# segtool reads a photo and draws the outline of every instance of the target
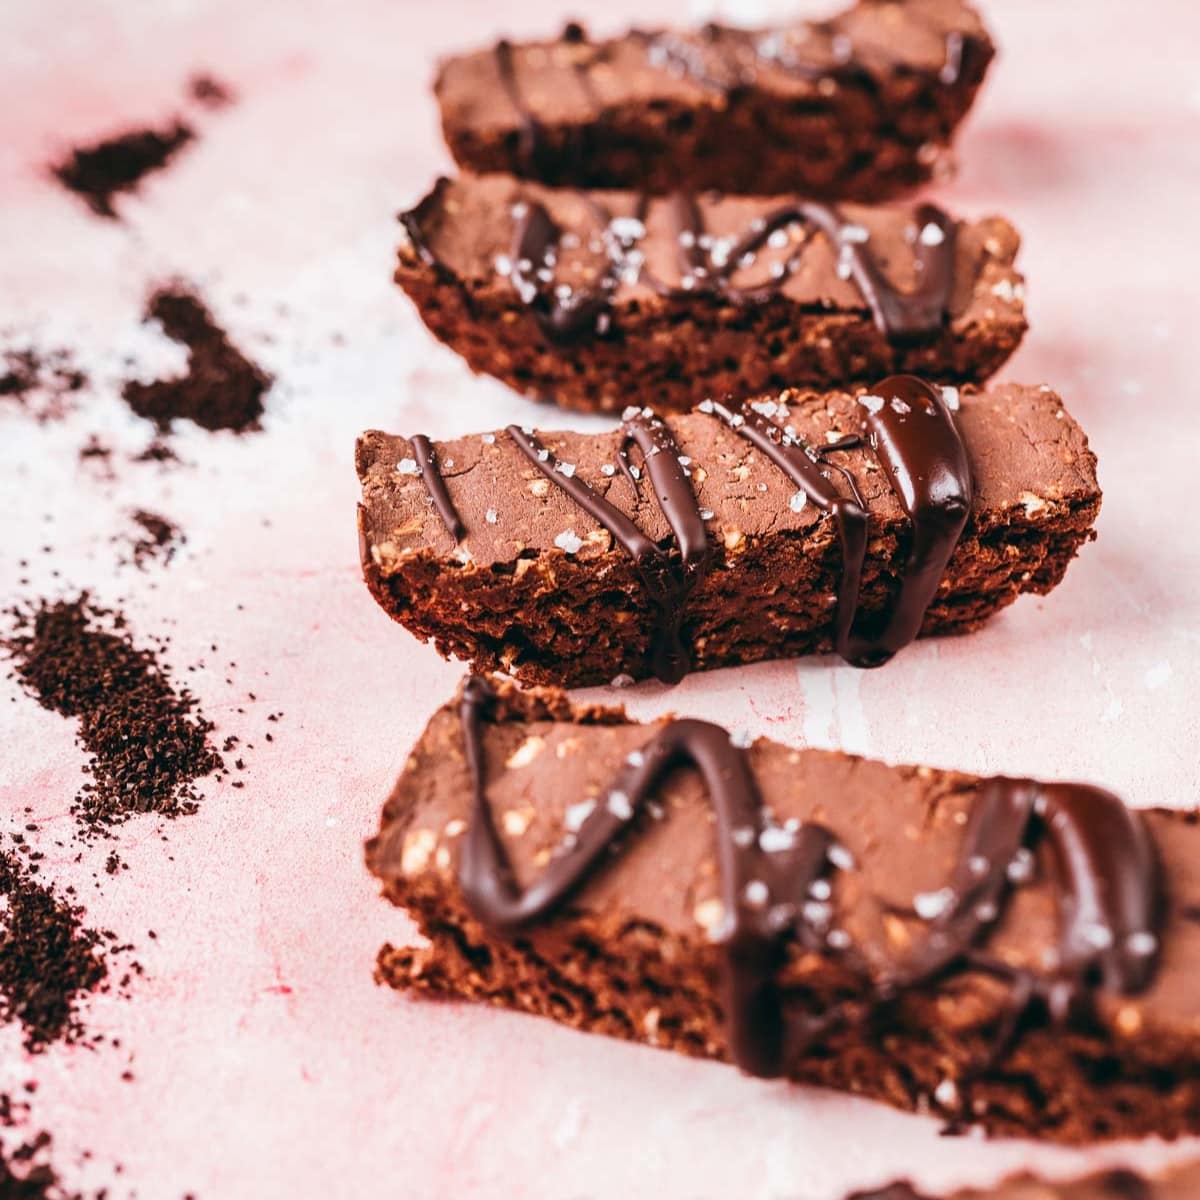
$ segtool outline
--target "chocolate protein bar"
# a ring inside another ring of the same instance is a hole
[[[703,721],[671,718],[641,726],[612,708],[575,706],[558,690],[530,690],[475,676],[433,718],[408,758],[366,854],[387,898],[412,914],[426,940],[420,947],[384,946],[376,964],[380,980],[424,994],[471,998],[551,1017],[567,1025],[735,1063],[751,1074],[816,1083],[944,1117],[950,1125],[1069,1142],[1153,1134],[1168,1138],[1200,1131],[1200,826],[1195,812],[1135,811],[1097,787],[885,765],[842,754],[747,740]]]
[[[763,194],[795,190],[823,198],[882,199],[930,179],[975,96],[995,50],[974,10],[957,0],[909,0],[897,4],[865,0],[829,20],[745,31],[711,23],[693,31],[631,31],[616,38],[593,41],[579,23],[569,23],[554,40],[524,43],[501,40],[494,47],[444,61],[435,84],[446,141],[459,164],[476,171],[502,171],[558,185],[631,188],[661,193],[683,187]]]
[[[503,176],[444,178],[412,211],[405,213],[396,278],[432,332],[480,372],[494,375],[523,393],[575,409],[619,412],[631,403],[681,411],[707,397],[746,396],[793,386],[831,387],[911,371],[949,382],[984,380],[1013,353],[1025,332],[1022,279],[1013,266],[1020,240],[1012,227],[999,217],[964,222],[927,203],[885,208],[833,207],[791,197],[717,198],[682,193],[658,200],[626,193],[554,191]]]
[[[787,392],[740,406],[706,402],[690,414],[662,418],[641,409],[628,412],[620,428],[609,433],[543,433],[519,426],[438,444],[371,431],[360,437],[356,458],[362,489],[359,524],[365,579],[384,611],[443,652],[533,683],[583,685],[655,676],[672,683],[689,670],[831,651],[861,666],[879,666],[916,636],[972,631],[1023,592],[1045,593],[1057,585],[1080,545],[1091,537],[1101,497],[1086,437],[1050,389],[1009,384],[984,392],[939,388],[903,375],[853,393]]]

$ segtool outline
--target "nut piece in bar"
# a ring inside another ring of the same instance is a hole
[[[1078,548],[1091,537],[1101,498],[1086,437],[1049,388],[1001,385],[988,392],[934,387],[912,376],[898,376],[853,393],[784,392],[739,406],[705,402],[690,414],[667,417],[631,408],[618,429],[607,433],[541,433],[519,426],[437,444],[370,431],[358,440],[360,545],[366,582],[383,609],[412,632],[482,671],[502,670],[526,682],[569,686],[607,683],[620,676],[677,681],[686,671],[831,651],[860,666],[879,666],[919,635],[969,632],[1024,592],[1046,593],[1058,584]]]
[[[899,372],[918,373],[947,382],[979,382],[994,373],[1016,349],[1026,329],[1023,279],[1013,266],[1020,238],[1000,217],[961,222],[929,202],[880,208],[826,205],[792,196],[718,197],[678,193],[670,197],[552,190],[504,176],[443,178],[416,207],[400,216],[404,231],[395,277],[433,333],[478,372],[493,375],[525,394],[577,410],[619,412],[631,403],[683,411],[706,398],[743,397],[794,386],[835,387]]]
[[[1194,811],[1134,810],[1101,788],[885,764],[737,736],[704,721],[668,718],[649,725],[630,723],[620,709],[575,706],[562,694],[474,676],[434,717],[407,759],[366,857],[387,898],[412,914],[427,942],[417,947],[384,946],[376,963],[379,979],[423,994],[469,998],[547,1016],[577,1028],[737,1063],[747,1073],[819,1084],[944,1117],[949,1125],[1070,1143],[1153,1134],[1168,1138],[1200,1132],[1200,824]]]
[[[933,177],[995,54],[992,42],[975,12],[960,0],[909,0],[898,4],[864,0],[829,20],[750,30],[711,24],[689,31],[632,31],[613,39],[593,41],[578,23],[570,23],[554,41],[509,43],[444,61],[435,84],[446,140],[457,162],[474,171],[502,171],[552,184],[667,192],[679,187],[762,194],[794,190],[829,199],[880,200]]]

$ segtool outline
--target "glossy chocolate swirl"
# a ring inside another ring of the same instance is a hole
[[[838,251],[847,274],[855,281],[879,331],[894,344],[909,343],[938,332],[945,320],[951,302],[957,225],[942,209],[924,203],[915,211],[914,268],[919,284],[907,292],[894,286],[868,247],[865,230],[846,223],[834,207],[800,199],[774,210],[739,237],[719,258],[709,245],[702,208],[692,194],[684,192],[670,198],[681,273],[679,283],[668,283],[646,269],[639,243],[644,237],[649,198],[640,196],[633,217],[616,221],[598,200],[579,194],[596,219],[596,229],[607,254],[590,282],[580,287],[555,286],[553,268],[558,260],[562,231],[541,202],[523,201],[514,234],[514,267],[510,279],[520,298],[533,309],[548,340],[563,342],[597,330],[598,319],[609,310],[619,279],[635,279],[666,299],[681,301],[707,293],[741,306],[762,303],[780,290],[800,266],[798,252],[776,262],[766,280],[751,284],[737,283],[735,278],[778,233],[796,225],[821,232]]]
[[[548,918],[577,891],[628,829],[644,803],[672,770],[693,767],[699,770],[714,809],[724,921],[712,935],[724,946],[724,991],[731,1052],[742,1069],[765,1078],[787,1074],[792,1064],[836,1025],[870,1020],[904,991],[929,986],[954,971],[974,969],[1011,980],[1010,1019],[997,1040],[997,1055],[1007,1048],[1021,1017],[1036,998],[1060,1024],[1086,1015],[1097,990],[1134,995],[1149,986],[1157,967],[1164,896],[1159,861],[1145,822],[1108,791],[1078,785],[1000,778],[981,781],[948,886],[949,900],[913,953],[882,970],[869,970],[857,951],[831,931],[832,905],[806,903],[829,871],[831,857],[849,867],[848,857],[828,830],[817,824],[772,828],[772,838],[749,758],[719,726],[696,720],[668,720],[625,761],[574,837],[568,837],[541,876],[526,888],[519,887],[492,819],[487,793],[482,726],[491,717],[496,695],[487,679],[472,676],[463,687],[460,711],[466,757],[474,792],[473,817],[462,847],[458,874],[468,907],[485,926],[507,935]],[[990,959],[984,952],[987,937],[1001,919],[1013,889],[1033,878],[1039,846],[1046,847],[1059,914],[1056,960],[1038,972]],[[862,978],[865,999],[837,1003],[819,1015],[791,1011],[777,979],[792,943],[838,958]]]
[[[1074,784],[1040,784],[1030,780],[998,778],[983,782],[972,812],[950,888],[954,901],[931,924],[926,941],[895,972],[890,982],[901,987],[932,978],[962,962],[1015,979],[1014,1004],[1022,1010],[1035,998],[1043,999],[1053,1020],[1066,1024],[1099,988],[1122,994],[1138,994],[1149,985],[1157,967],[1163,896],[1157,852],[1144,821],[1108,791]],[[1047,844],[1054,882],[1060,897],[1057,957],[1045,977],[986,960],[973,951],[998,918],[1006,893],[1033,869],[1032,850],[1040,842]]]
[[[679,682],[690,668],[690,656],[681,636],[682,611],[689,595],[708,572],[711,557],[706,529],[678,447],[666,422],[643,409],[627,416],[622,425],[623,438],[617,460],[636,492],[645,473],[655,498],[672,531],[679,559],[650,539],[632,520],[575,473],[572,465],[561,463],[537,441],[532,432],[513,425],[506,430],[528,460],[606,530],[632,558],[657,615],[651,646],[651,668],[656,677],[667,683]],[[630,461],[629,450],[636,445],[643,463],[640,467]]]
[[[839,532],[843,561],[835,624],[835,651],[857,667],[879,667],[915,639],[968,519],[974,494],[968,455],[951,414],[937,388],[913,376],[891,376],[860,398],[862,436],[875,452],[893,490],[912,523],[912,542],[897,594],[886,617],[872,626],[860,618],[859,595],[869,530],[866,508],[851,476],[845,475],[853,496],[844,498],[832,485],[826,456],[859,443],[854,437],[816,451],[791,436],[751,405],[734,412],[710,401],[700,409],[715,414],[787,474],[815,505],[831,515]]]

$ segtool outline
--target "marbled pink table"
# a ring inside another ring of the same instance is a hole
[[[402,1196],[781,1198],[820,1200],[906,1172],[928,1186],[987,1180],[1031,1164],[1059,1173],[1128,1156],[1148,1166],[1196,1147],[1106,1147],[1086,1154],[939,1136],[938,1124],[835,1095],[752,1081],[731,1070],[467,1006],[418,1004],[371,983],[377,945],[411,934],[405,918],[378,900],[360,849],[412,739],[461,674],[385,620],[361,586],[355,553],[353,437],[367,425],[447,435],[514,419],[555,421],[435,346],[389,279],[397,210],[447,164],[427,86],[435,53],[497,33],[554,29],[565,15],[559,0],[322,3],[5,0],[0,9],[0,330],[74,348],[97,384],[82,413],[52,426],[0,411],[0,605],[80,585],[124,604],[139,634],[170,632],[177,666],[205,658],[212,668],[193,683],[220,732],[254,742],[242,791],[210,786],[200,815],[165,826],[140,818],[119,834],[128,872],[103,875],[104,845],[77,855],[67,806],[81,778],[72,727],[0,681],[0,797],[7,822],[32,805],[52,880],[77,883],[93,920],[134,940],[147,973],[128,1001],[110,995],[90,1003],[87,1022],[123,1045],[25,1056],[15,1028],[0,1029],[0,1091],[37,1079],[34,1121],[55,1132],[58,1168],[79,1186],[117,1182],[143,1197]],[[971,640],[921,644],[878,674],[813,660],[691,678],[671,694],[652,684],[622,695],[639,715],[675,708],[794,742],[975,769],[1097,779],[1145,805],[1196,803],[1200,730],[1200,547],[1194,498],[1199,445],[1195,375],[1185,369],[1199,330],[1200,22],[1189,0],[1076,4],[997,0],[986,7],[1004,49],[961,145],[961,176],[943,193],[970,212],[1002,211],[1023,229],[1033,332],[1007,374],[1055,384],[1092,436],[1106,493],[1100,533],[1053,597],[1022,602]],[[197,280],[234,336],[278,376],[262,434],[239,438],[186,428],[174,440],[189,466],[122,468],[108,484],[77,467],[77,447],[94,430],[123,452],[146,441],[116,394],[127,354],[149,378],[182,355],[138,322],[147,283],[178,272]],[[170,114],[193,69],[209,68],[241,94],[236,107],[200,117],[201,140],[106,224],[44,178],[42,164],[66,143]],[[169,568],[118,572],[110,540],[138,504],[176,518],[190,540]],[[597,8],[596,26],[669,16],[670,3],[623,0]],[[762,18],[773,6],[727,4],[727,17]],[[269,746],[260,738],[273,709],[287,713]],[[16,559],[29,556],[33,583],[18,589]]]

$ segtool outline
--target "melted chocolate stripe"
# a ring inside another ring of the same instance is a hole
[[[470,910],[488,927],[508,934],[546,916],[571,896],[629,826],[636,812],[668,773],[684,766],[699,770],[716,816],[717,847],[726,926],[722,933],[727,1013],[731,1050],[737,1063],[749,1073],[773,1078],[786,1070],[787,1023],[783,999],[775,980],[800,910],[811,886],[824,874],[833,837],[817,825],[802,827],[791,851],[768,853],[760,848],[764,809],[744,751],[734,746],[724,728],[698,720],[672,720],[628,759],[574,838],[527,889],[519,889],[494,824],[486,795],[486,779],[480,725],[495,696],[485,680],[474,676],[464,687],[460,710],[468,764],[474,788],[474,817],[463,843],[458,875]]]
[[[834,642],[836,653],[855,666],[879,667],[916,638],[970,514],[974,489],[966,449],[938,390],[914,376],[893,376],[879,383],[874,394],[860,398],[865,414],[861,427],[913,526],[912,545],[902,572],[900,588],[887,617],[876,631],[863,629],[859,611],[860,589],[868,536],[868,516],[850,476],[846,476],[855,494],[853,500],[840,496],[818,466],[822,455],[857,444],[845,440],[816,454],[800,442],[790,440],[780,427],[747,404],[736,413],[711,401],[701,405],[762,452],[834,520],[842,547],[842,577],[839,585]]]
[[[997,778],[983,782],[967,827],[950,888],[954,902],[932,922],[928,938],[891,977],[892,986],[911,987],[929,981],[969,959],[969,965],[988,970],[988,963],[970,955],[999,920],[1006,896],[1032,869],[1030,854],[1042,840],[1049,846],[1055,881],[1060,894],[1057,959],[1047,979],[999,965],[998,972],[1014,978],[1014,1001],[1022,1007],[1037,996],[1046,1000],[1054,1020],[1064,1024],[1096,988],[1132,995],[1147,989],[1158,965],[1158,933],[1163,913],[1163,884],[1153,841],[1143,819],[1108,791],[1077,784],[1040,784],[1030,780]]]
[[[466,535],[466,529],[450,497],[439,468],[435,449],[426,435],[416,434],[410,440],[414,457],[426,489],[445,527],[456,541],[461,541]]]
[[[867,1001],[838,1004],[817,1017],[789,1012],[776,977],[792,940],[850,964],[869,982],[854,949],[833,946],[805,913],[805,900],[826,870],[834,836],[820,825],[802,825],[786,851],[768,852],[760,845],[766,816],[748,758],[719,726],[696,720],[670,720],[628,758],[578,832],[529,888],[519,888],[495,827],[487,799],[482,729],[496,696],[486,679],[471,677],[463,688],[460,710],[466,756],[474,793],[473,818],[463,844],[458,876],[469,908],[487,927],[508,934],[548,917],[582,885],[669,771],[691,765],[700,771],[716,815],[717,856],[723,896],[724,985],[732,1053],[742,1069],[763,1076],[785,1075],[797,1056],[839,1023],[869,1020],[903,991],[922,987],[957,969],[990,971],[1012,981],[1011,1014],[999,1047],[1004,1049],[1022,1011],[1034,998],[1045,998],[1055,1021],[1066,1023],[1099,988],[1132,995],[1148,987],[1157,966],[1163,890],[1159,862],[1144,820],[1110,793],[1087,786],[1002,778],[981,781],[949,884],[952,901],[930,924],[925,942],[871,985]],[[1045,840],[1058,894],[1058,962],[1047,976],[982,957],[978,948],[997,924],[1020,877],[1015,867]]]
[[[798,486],[813,503],[832,516],[839,534],[843,560],[835,624],[835,649],[843,658],[850,659],[850,639],[858,608],[861,579],[867,544],[868,518],[860,500],[842,497],[832,486],[804,444],[788,440],[780,427],[748,405],[736,414],[721,405],[711,403],[711,410],[733,430],[757,448]]]
[[[913,526],[911,549],[903,570],[900,589],[884,627],[874,634],[853,638],[848,659],[862,666],[883,664],[916,638],[970,514],[974,492],[968,456],[960,435],[938,389],[914,376],[892,376],[878,384],[872,397],[859,398],[865,413],[863,431]]]
[[[795,224],[821,231],[843,257],[879,331],[892,342],[905,343],[935,333],[944,322],[952,295],[956,224],[944,211],[926,203],[916,211],[915,268],[919,282],[912,291],[901,291],[891,282],[865,244],[845,237],[846,224],[834,207],[802,200],[775,210],[742,235],[719,264],[701,244],[706,234],[704,215],[694,195],[682,191],[671,199],[681,270],[681,283],[669,285],[639,263],[638,280],[666,299],[681,300],[701,294],[716,294],[739,306],[760,303],[778,292],[798,269],[800,245],[768,280],[746,287],[733,282],[744,256],[757,254],[774,233]],[[608,260],[591,285],[570,290],[567,298],[560,298],[551,284],[536,275],[560,242],[562,233],[543,205],[531,200],[514,233],[514,256],[518,264],[528,262],[533,272],[515,269],[510,279],[522,300],[533,308],[545,334],[553,341],[567,341],[595,329],[597,317],[611,307],[622,257],[632,248],[624,239],[619,252],[610,248]],[[580,193],[603,228],[610,229],[612,218],[602,205]],[[634,221],[645,223],[649,200],[642,195],[636,204]]]
[[[690,656],[680,636],[683,610],[687,597],[708,571],[710,558],[706,529],[669,427],[662,420],[639,414],[623,422],[624,441],[618,458],[636,490],[640,474],[628,464],[626,448],[631,441],[640,448],[655,498],[673,532],[682,560],[677,564],[627,516],[577,475],[564,473],[558,460],[529,433],[514,425],[506,430],[529,461],[615,538],[633,560],[657,615],[651,648],[651,668],[658,679],[671,684],[680,681],[690,668]]]
[[[532,309],[545,336],[552,342],[566,343],[595,330],[598,317],[611,306],[610,291],[615,284],[615,264],[610,257],[593,287],[572,290],[569,302],[558,297],[552,285],[538,276],[552,255],[557,254],[562,232],[545,207],[538,202],[525,202],[525,214],[519,219],[514,232],[512,282],[519,296]],[[594,201],[588,205],[596,215],[603,230],[611,219],[606,210]]]
[[[493,54],[502,89],[518,118],[518,160],[525,171],[536,171],[543,149],[543,136],[541,126],[528,106],[516,75],[512,43],[507,39],[501,39],[494,45]]]

